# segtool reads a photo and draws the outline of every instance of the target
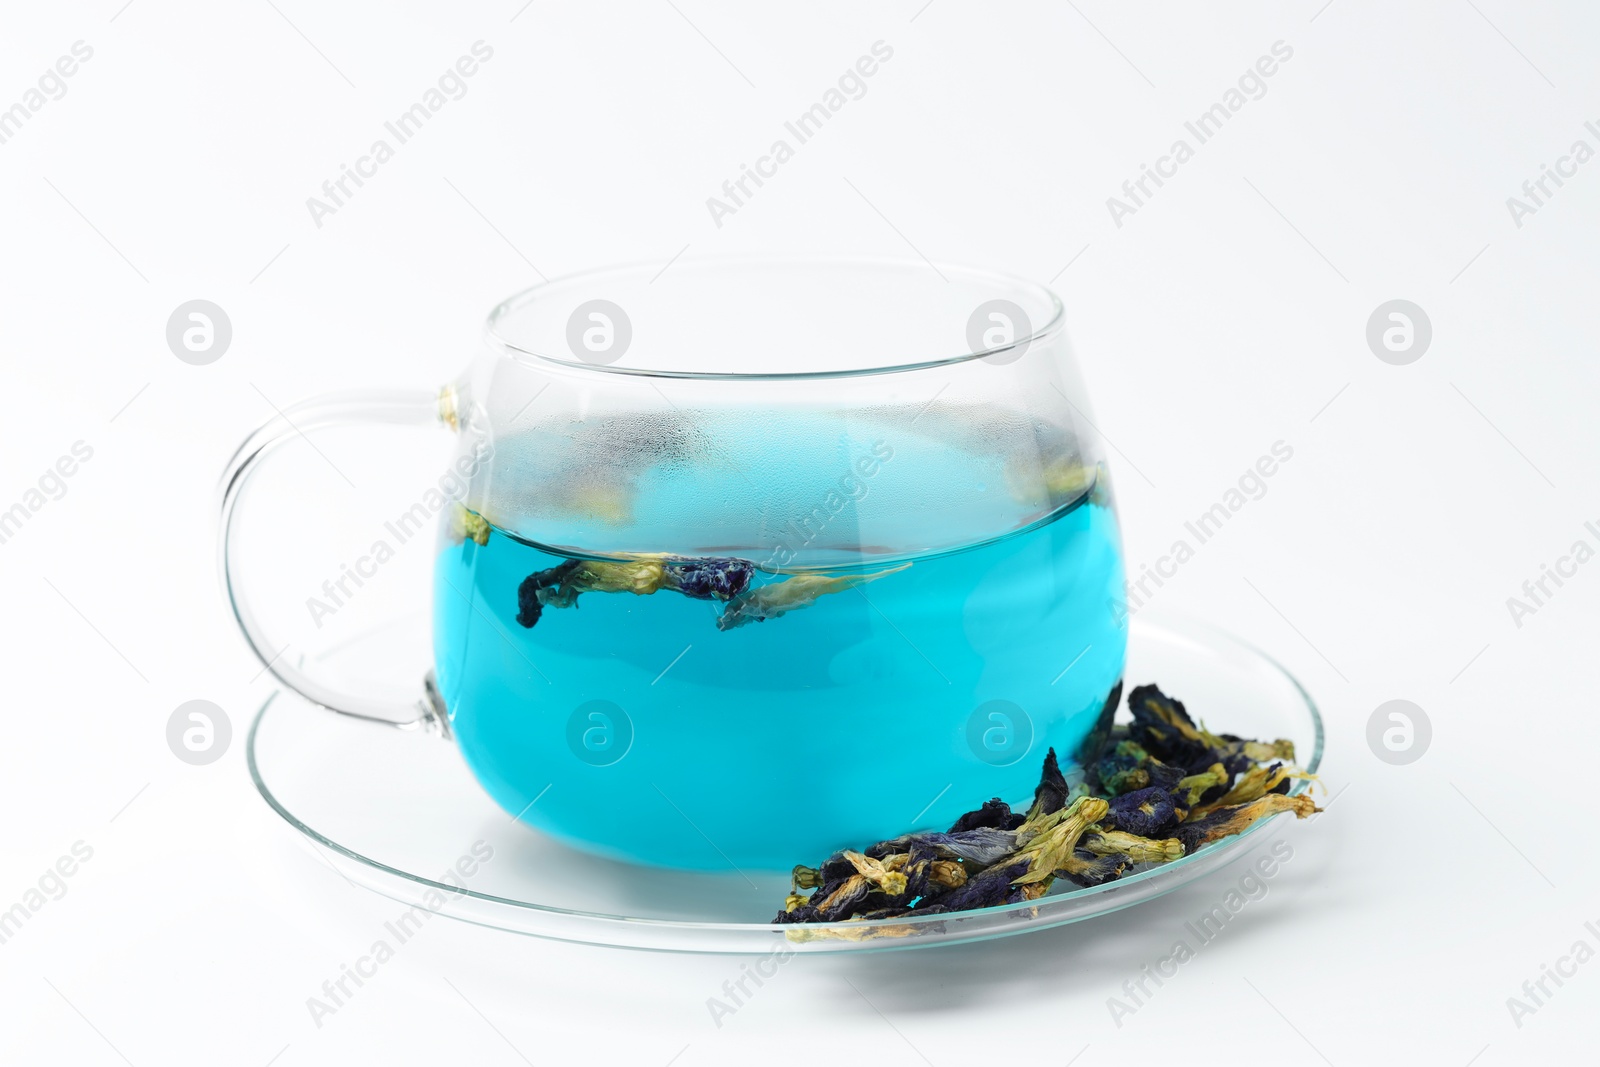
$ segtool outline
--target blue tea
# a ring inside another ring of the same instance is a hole
[[[935,418],[885,423],[821,414],[755,419],[732,414],[629,424],[527,432],[497,443],[496,462],[516,471],[447,523],[434,579],[436,677],[462,751],[476,776],[506,812],[580,849],[635,862],[694,869],[776,869],[919,827],[943,826],[991,796],[1020,801],[1032,791],[1047,746],[1068,759],[1096,722],[1123,669],[1126,639],[1120,535],[1103,468],[1072,460],[1071,442],[1042,432],[1037,455],[988,455],[982,433],[953,434]],[[594,433],[655,442],[618,450],[596,469]]]

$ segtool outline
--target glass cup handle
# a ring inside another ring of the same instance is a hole
[[[410,703],[343,692],[311,676],[283,658],[265,632],[235,576],[237,505],[255,472],[268,457],[288,441],[323,429],[356,425],[455,425],[454,392],[448,388],[438,393],[421,390],[360,390],[326,394],[292,405],[250,435],[231,458],[221,481],[220,565],[223,588],[237,624],[255,656],[280,683],[312,703],[340,714],[410,730],[420,728],[450,736],[448,720],[429,671],[423,698]]]

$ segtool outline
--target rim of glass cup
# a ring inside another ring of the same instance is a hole
[[[887,257],[858,257],[823,255],[752,255],[736,253],[665,260],[648,260],[575,272],[542,281],[505,299],[489,311],[483,331],[490,348],[519,361],[536,361],[572,371],[654,378],[754,381],[855,378],[945,367],[991,357],[1043,341],[1060,333],[1064,324],[1064,304],[1058,295],[1046,285],[1000,271],[938,261]],[[1005,345],[932,359],[839,370],[766,372],[702,371],[628,367],[579,361],[532,350],[509,341],[499,330],[500,320],[561,287],[648,272],[654,277],[675,264],[681,267],[726,267],[805,266],[845,268],[875,267],[926,271],[930,268],[947,280],[951,274],[1044,297],[1052,311],[1044,325]]]
[[[956,943],[969,938],[939,939],[923,942],[913,938],[871,939],[861,936],[875,928],[914,927],[1036,913],[1048,927],[1076,919],[1043,914],[1078,907],[1086,902],[1145,883],[1166,881],[1182,869],[1209,864],[1223,853],[1236,855],[1245,841],[1252,838],[1278,817],[1259,820],[1238,833],[1174,860],[1097,886],[1077,888],[1029,901],[926,916],[806,924],[800,927],[768,923],[635,917],[540,904],[454,886],[398,868],[362,854],[322,834],[288,810],[273,793],[257,763],[256,736],[267,713],[284,691],[275,691],[256,712],[247,735],[246,761],[254,787],[274,812],[313,843],[372,871],[419,887],[524,913],[605,925],[616,923],[662,930],[785,934],[804,928],[823,943],[807,947],[807,951],[831,951],[859,941],[860,949],[897,950]],[[1324,755],[1325,727],[1318,705],[1299,679],[1275,658],[1257,646],[1216,625],[1173,612],[1162,611],[1140,624],[1177,637],[1202,637],[1245,650],[1288,682],[1312,725],[1312,752],[1299,768],[1307,777],[1294,780],[1288,795],[1297,796],[1311,790]],[[610,944],[602,941],[536,931],[511,931],[585,944]],[[747,954],[738,949],[682,947],[650,950]],[[1117,910],[1141,902],[1135,898],[1108,910]],[[478,923],[507,930],[493,923]]]

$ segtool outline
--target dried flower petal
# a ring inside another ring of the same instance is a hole
[[[1286,811],[1291,811],[1299,818],[1305,818],[1321,810],[1308,794],[1301,794],[1293,797],[1273,793],[1241,806],[1218,809],[1195,820],[1177,827],[1175,834],[1189,853],[1208,843],[1243,832],[1260,819]]]
[[[523,626],[531,629],[541,617],[546,591],[556,587],[581,565],[578,560],[567,560],[554,567],[531,574],[521,582],[518,589],[518,601],[519,611],[516,621]]]
[[[1153,756],[1134,740],[1122,740],[1117,743],[1111,754],[1104,757],[1094,765],[1094,775],[1102,793],[1113,796],[1154,785],[1170,789],[1176,786],[1185,774],[1181,768],[1170,766]]]
[[[773,920],[773,924],[777,925],[810,923],[824,921],[816,908],[807,903],[803,903],[795,906],[793,902],[797,899],[805,900],[796,894],[790,894],[786,899],[785,909],[777,914]]]
[[[487,520],[480,515],[471,511],[457,502],[451,508],[449,531],[451,537],[457,544],[469,539],[481,546],[486,545],[488,541],[491,527]]]
[[[1039,881],[1053,875],[1055,871],[1064,867],[1067,859],[1071,857],[1079,839],[1089,826],[1100,820],[1110,808],[1105,799],[1085,796],[1075,800],[1054,819],[1053,824],[1039,832],[1016,853],[1016,858],[1029,860],[1029,870],[1016,880],[1016,884],[1026,884]]]
[[[1213,799],[1224,795],[1233,776],[1220,763],[1215,763],[1202,772],[1183,777],[1172,790],[1175,802],[1184,808],[1192,809],[1199,805],[1203,799]]]
[[[1157,837],[1175,827],[1181,817],[1170,793],[1158,787],[1151,787],[1114,797],[1109,803],[1108,813],[1099,821],[1105,829],[1119,830],[1145,837]]]
[[[666,567],[660,558],[640,558],[626,561],[585,561],[561,582],[561,589],[579,592],[627,592],[639,595],[651,594],[662,588],[666,578]]]
[[[754,564],[747,560],[729,557],[670,557],[652,554],[621,561],[569,560],[525,578],[518,589],[518,623],[529,628],[538,622],[544,607],[572,608],[581,594],[593,592],[649,595],[664,589],[697,599],[728,600],[746,591],[754,572]]]
[[[1029,810],[1027,818],[1030,822],[1044,815],[1049,815],[1061,810],[1067,803],[1070,790],[1068,783],[1060,770],[1053,746],[1047,750],[1042,770],[1040,783],[1036,788],[1033,803]]]
[[[857,852],[846,850],[842,856],[852,864],[859,875],[885,894],[892,897],[899,896],[905,892],[907,881],[906,875],[900,871],[887,867],[883,861],[871,858]],[[905,857],[901,856],[899,865],[903,866]]]
[[[1237,744],[1242,752],[1251,759],[1260,762],[1268,762],[1276,759],[1293,762],[1295,758],[1294,742],[1280,738],[1270,743],[1235,738],[1230,735],[1222,735],[1227,739]]]
[[[986,867],[1010,855],[1018,846],[1017,832],[985,827],[957,833],[930,832],[906,835],[874,846],[868,850],[868,854],[904,852],[917,848],[929,849],[940,858],[964,860],[979,867]]]
[[[835,921],[847,918],[857,910],[870,894],[873,887],[865,877],[857,874],[846,879],[831,890],[818,902],[814,897],[811,906],[816,910],[821,921]]]
[[[1229,791],[1219,798],[1207,802],[1192,809],[1189,816],[1191,821],[1218,808],[1236,806],[1256,799],[1269,793],[1286,792],[1294,778],[1308,779],[1313,777],[1298,772],[1282,763],[1274,763],[1269,766],[1254,766],[1241,775]]]
[[[1024,822],[1025,816],[1013,813],[1009,805],[998,797],[984,803],[980,809],[965,813],[951,826],[950,832],[955,833],[982,828],[995,828],[1003,830],[1013,830]]]
[[[1152,784],[1148,770],[1140,765],[1138,761],[1127,757],[1108,757],[1095,764],[1094,772],[1102,791],[1113,796],[1139,789],[1147,788]]]
[[[911,567],[909,562],[873,574],[836,576],[809,574],[794,575],[778,582],[747,590],[731,599],[717,621],[717,629],[725,631],[753,622],[762,622],[810,605],[822,596],[836,593],[876,580]]]
[[[1116,853],[1100,854],[1084,849],[1079,849],[1064,860],[1059,873],[1081,887],[1097,886],[1120,877],[1131,862],[1126,856]]]
[[[1197,727],[1182,704],[1163,693],[1155,685],[1138,687],[1130,693],[1129,704],[1134,720],[1130,733],[1132,737],[1153,755],[1167,763],[1183,768],[1186,773],[1199,773],[1215,762],[1223,762],[1221,750],[1227,745],[1220,737],[1208,733]],[[1247,759],[1237,770],[1242,770],[1249,764]]]
[[[1027,873],[1029,865],[1025,860],[991,867],[969,878],[963,885],[949,890],[933,901],[949,911],[957,911],[1006,903],[1008,898],[1013,892],[1013,881]]]
[[[1081,848],[1099,856],[1121,855],[1132,863],[1154,863],[1169,862],[1184,855],[1183,845],[1177,838],[1154,839],[1121,831],[1108,830],[1088,833],[1080,844]]]
[[[1038,899],[1046,894],[1053,883],[1054,875],[1043,880],[1025,884],[1016,887],[1013,893],[1011,902],[1029,901]]]
[[[792,871],[791,881],[793,889],[813,889],[819,887],[822,883],[821,873],[816,869],[797,864]]]
[[[754,575],[755,565],[749,560],[727,557],[696,558],[682,563],[674,561],[667,568],[666,576],[667,587],[693,598],[722,601],[729,600],[746,591]]]
[[[1264,745],[1229,735],[1216,735],[1195,724],[1181,704],[1149,685],[1133,691],[1138,701],[1131,730],[1107,729],[1087,781],[1068,781],[1052,749],[1047,752],[1033,801],[1025,817],[997,797],[958,818],[949,832],[919,831],[871,845],[865,851],[837,851],[817,868],[795,867],[794,888],[776,922],[790,924],[933,916],[967,909],[1036,901],[1061,877],[1083,887],[1106,884],[1140,865],[1170,862],[1284,810],[1303,817],[1318,810],[1309,797],[1286,795],[1293,779],[1310,777],[1280,762],[1260,767],[1246,753],[1283,751],[1287,742]],[[866,928],[864,933],[825,931],[790,934],[795,941],[813,937],[902,936],[925,928],[908,922]],[[1135,771],[1152,784],[1107,798],[1088,793],[1089,782],[1112,790],[1138,781]],[[811,887],[809,901],[799,891]]]
[[[1124,681],[1119,679],[1109,694],[1095,723],[1075,754],[1074,759],[1081,766],[1090,766],[1100,759],[1113,736],[1121,729],[1115,725],[1115,714],[1120,704]]]
[[[907,880],[903,896],[906,901],[919,904],[922,898],[965,883],[967,871],[959,860],[939,859],[932,850],[917,847],[912,852],[888,856],[883,861],[886,868],[903,871]]]
[[[1075,457],[1058,457],[1047,464],[1041,473],[1044,485],[1054,499],[1070,501],[1084,495],[1096,482],[1098,467],[1084,464]]]

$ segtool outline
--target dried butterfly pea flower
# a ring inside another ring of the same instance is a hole
[[[1017,902],[1035,900],[1045,895],[1053,883],[1055,875],[1040,881],[1017,886],[1012,895],[1012,899]]]
[[[753,577],[755,568],[751,561],[733,557],[714,557],[669,563],[665,576],[667,587],[695,599],[727,601],[746,591]]]
[[[454,542],[461,543],[469,539],[480,546],[487,545],[491,527],[487,520],[480,515],[471,511],[461,504],[457,503],[452,506],[449,525],[450,536]]]
[[[1286,793],[1294,779],[1307,779],[1311,778],[1282,763],[1274,763],[1269,766],[1254,766],[1238,778],[1228,792],[1214,800],[1209,800],[1191,810],[1189,817],[1191,821],[1218,808],[1236,806],[1258,798],[1269,793]]]
[[[1119,830],[1145,837],[1158,837],[1173,829],[1181,818],[1180,812],[1169,792],[1159,787],[1151,787],[1118,796],[1109,801],[1107,814],[1100,819],[1100,825],[1107,829]]]
[[[813,889],[818,887],[823,883],[820,870],[796,864],[791,873],[792,888],[797,889]]]
[[[1014,880],[1028,873],[1029,861],[1020,860],[996,865],[969,877],[963,885],[948,890],[929,903],[941,905],[946,911],[959,911],[1011,902],[1022,899],[1021,894],[1013,884]]]
[[[1091,887],[1100,885],[1120,877],[1130,864],[1130,859],[1118,853],[1100,854],[1084,849],[1076,849],[1073,854],[1065,859],[1059,873],[1081,887]]]
[[[1023,885],[1040,881],[1053,875],[1056,870],[1063,868],[1073,853],[1079,839],[1089,826],[1099,821],[1110,809],[1105,799],[1083,796],[1072,802],[1070,806],[1056,815],[1049,817],[1054,823],[1041,830],[1016,852],[1015,858],[1029,861],[1029,869],[1016,880],[1016,884]]]
[[[534,573],[523,580],[518,587],[518,601],[519,611],[516,621],[522,626],[530,628],[536,624],[541,616],[546,593],[549,589],[557,587],[582,564],[576,560],[567,560],[554,567]]]
[[[1084,495],[1097,482],[1098,468],[1083,463],[1074,457],[1059,457],[1047,464],[1041,473],[1044,486],[1055,500],[1071,500]]]
[[[812,923],[825,921],[818,909],[810,905],[805,898],[797,894],[790,894],[785,900],[785,910],[778,913],[773,920],[773,925],[782,925]]]
[[[1240,753],[1236,759],[1224,750],[1228,744],[1219,736],[1208,733],[1194,723],[1181,703],[1165,695],[1155,685],[1137,687],[1129,696],[1129,707],[1134,719],[1129,735],[1154,756],[1191,774],[1203,772],[1215,763],[1221,762],[1233,773],[1247,769],[1251,762]]]
[[[879,860],[848,849],[831,855],[818,869],[797,865],[791,872],[792,890],[785,902],[785,910],[773,921],[780,923],[840,921],[876,908],[909,903],[911,898],[905,896],[908,878],[903,869],[910,857],[904,853]],[[798,893],[803,887],[816,890],[809,900]]]
[[[1113,796],[1154,785],[1169,789],[1175,787],[1184,776],[1184,770],[1171,766],[1154,757],[1135,741],[1123,740],[1117,743],[1112,752],[1094,765],[1094,776],[1103,794]]]
[[[1136,727],[1148,723],[1159,723],[1177,730],[1184,738],[1203,743],[1206,748],[1221,748],[1224,743],[1218,735],[1211,734],[1195,723],[1182,702],[1167,695],[1154,685],[1143,685],[1135,688],[1129,695],[1129,706]]]
[[[585,561],[562,581],[559,586],[565,597],[570,589],[572,595],[585,592],[626,592],[638,595],[649,595],[661,589],[666,582],[666,566],[660,558],[639,558],[625,561]]]
[[[1047,750],[1042,770],[1040,783],[1036,788],[1033,802],[1026,818],[1031,821],[1043,815],[1049,815],[1061,810],[1068,801],[1070,787],[1060,769],[1053,747]]]
[[[725,631],[753,622],[762,622],[810,605],[822,596],[836,593],[877,580],[910,567],[910,562],[872,574],[836,576],[800,574],[763,586],[747,590],[731,599],[717,620],[717,629]]]
[[[1004,830],[1013,830],[1023,823],[1025,816],[1013,813],[1008,803],[998,798],[993,798],[978,809],[962,814],[951,827],[950,832],[955,833],[982,828],[994,828]]]
[[[1269,762],[1273,760],[1284,760],[1292,763],[1296,757],[1293,741],[1279,739],[1269,743],[1239,738],[1229,735],[1221,735],[1227,740],[1237,745],[1242,752],[1251,759],[1260,762]]]
[[[919,903],[923,897],[962,885],[968,874],[960,861],[940,858],[931,850],[918,847],[909,852],[885,857],[884,867],[902,872],[906,878],[906,885],[900,896],[909,904]]]
[[[954,833],[927,832],[905,835],[873,846],[867,850],[868,855],[908,852],[915,848],[929,849],[940,858],[965,861],[979,867],[987,867],[1013,853],[1018,846],[1017,832],[988,827]]]
[[[1257,763],[1278,759],[1290,761],[1294,760],[1294,747],[1291,741],[1280,739],[1270,742],[1261,742],[1229,734],[1214,734],[1194,722],[1181,702],[1168,697],[1155,686],[1141,686],[1130,694],[1129,705],[1135,720],[1131,733],[1150,747],[1152,752],[1168,762],[1183,766],[1191,773],[1198,773],[1214,762],[1221,762],[1231,775],[1244,773]]]
[[[926,851],[918,851],[914,853],[904,853],[889,857],[886,861],[886,865],[904,875],[906,880],[904,889],[894,898],[908,907],[913,906],[935,886],[931,876],[930,864],[934,861],[933,853]],[[959,868],[959,863],[941,860],[940,863],[955,863]]]
[[[1061,770],[1053,750],[1047,752],[1031,808],[1021,817],[998,797],[961,816],[949,832],[916,832],[872,845],[862,852],[840,851],[817,868],[795,867],[794,888],[776,922],[789,924],[930,916],[967,909],[1038,900],[1060,876],[1082,887],[1105,884],[1138,865],[1168,862],[1285,810],[1302,817],[1318,810],[1308,796],[1287,796],[1292,779],[1309,777],[1280,762],[1264,767],[1247,760],[1246,752],[1284,752],[1287,741],[1264,745],[1228,735],[1212,735],[1194,723],[1182,706],[1151,686],[1134,691],[1144,705],[1130,731],[1108,730],[1115,749],[1103,756],[1111,773],[1135,763],[1159,783],[1108,798],[1089,794],[1087,782],[1070,782]],[[909,923],[867,927],[868,933],[790,934],[797,941],[813,936],[903,936],[925,929]],[[1243,758],[1248,762],[1242,774],[1229,769]],[[1189,763],[1164,760],[1163,751]],[[798,890],[813,887],[809,901]]]
[[[1126,729],[1115,724],[1115,715],[1121,701],[1123,683],[1120,678],[1109,694],[1094,725],[1074,755],[1075,762],[1080,766],[1089,767],[1102,757],[1114,737],[1126,737]]]
[[[1234,776],[1219,762],[1201,772],[1184,777],[1171,790],[1175,802],[1183,807],[1191,810],[1205,801],[1214,800],[1224,795]]]
[[[857,874],[888,896],[900,896],[904,894],[907,884],[907,877],[902,871],[888,865],[882,860],[870,858],[861,853],[847,850],[842,855],[853,866]],[[899,862],[895,867],[903,866],[907,856],[903,854],[898,857]]]
[[[1177,827],[1173,834],[1183,843],[1186,852],[1192,852],[1208,843],[1243,832],[1260,819],[1286,811],[1291,811],[1300,819],[1321,811],[1309,795],[1287,796],[1282,794],[1270,793],[1258,799],[1237,807],[1221,808]]]
[[[1124,756],[1108,756],[1096,763],[1093,768],[1095,779],[1099,783],[1100,791],[1112,796],[1149,787],[1151,783],[1149,771],[1135,758]]]
[[[844,855],[843,849],[827,857],[817,869],[819,880],[818,888],[825,895],[849,878],[859,874],[854,865]]]
[[[1110,502],[1110,481],[1105,463],[1087,464],[1078,453],[1076,442],[1062,441],[1056,446],[1070,448],[1070,452],[1059,454],[1041,463],[1037,452],[1013,457],[1004,468],[1004,478],[1012,498],[1023,504],[1066,503],[1086,496],[1094,503],[1104,506]]]
[[[526,579],[523,586],[519,587],[518,598],[518,613],[515,618],[518,624],[526,628],[532,628],[541,618],[543,608],[535,593],[527,589]]]
[[[809,906],[815,910],[819,921],[836,921],[848,918],[864,904],[872,892],[873,885],[864,877],[856,873],[830,889],[825,886],[814,895]],[[823,896],[818,901],[815,896]]]
[[[1164,863],[1180,858],[1184,853],[1183,844],[1176,838],[1154,839],[1120,831],[1106,830],[1087,833],[1080,844],[1080,848],[1098,856],[1123,856],[1131,863]]]
[[[660,555],[642,555],[633,559],[618,561],[569,560],[524,579],[518,589],[519,623],[528,628],[537,623],[544,607],[574,607],[579,595],[590,592],[649,595],[664,589],[697,599],[729,600],[746,590],[755,571],[753,562],[731,557],[668,557]]]

